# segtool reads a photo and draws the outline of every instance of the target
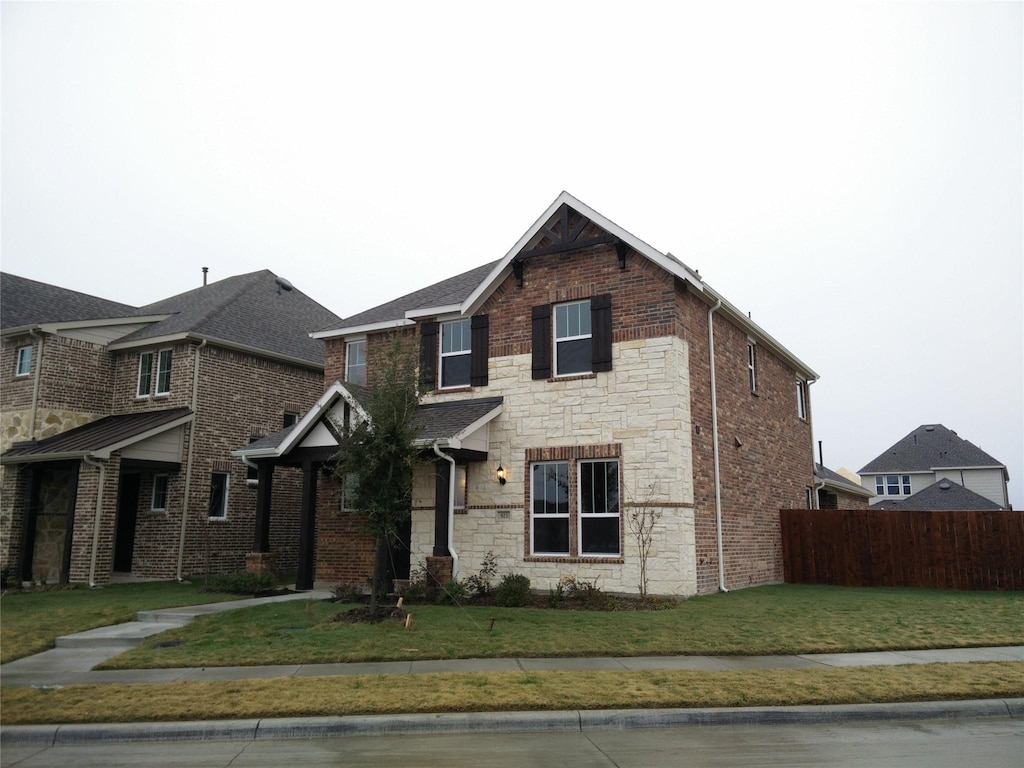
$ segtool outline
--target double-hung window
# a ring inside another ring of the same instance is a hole
[[[592,331],[591,326],[591,301],[587,300],[555,305],[554,313],[555,376],[563,376],[591,372]]]
[[[18,347],[17,351],[15,376],[27,376],[31,373],[32,355],[33,347],[30,345]]]
[[[749,380],[750,392],[757,392],[756,383],[756,349],[753,341],[748,341],[747,348],[747,363]]]
[[[541,462],[531,465],[531,545],[532,555],[569,555],[569,462]]]
[[[137,396],[141,398],[149,397],[152,384],[153,362],[153,352],[140,353],[137,383]]]
[[[578,464],[579,475],[580,555],[616,556],[620,555],[620,534],[619,467],[617,459],[616,460],[582,461]]]
[[[346,343],[346,365],[345,380],[350,383],[365,386],[366,382],[366,340],[359,340]]]
[[[163,395],[169,394],[171,389],[171,375],[172,353],[172,349],[165,349],[158,352],[156,384],[156,395]]]
[[[229,481],[230,476],[228,472],[214,471],[211,476],[211,480],[209,500],[209,517],[212,519],[225,519],[227,516],[227,512]]]
[[[440,388],[466,387],[470,385],[471,341],[471,331],[469,318],[441,323],[440,356]]]
[[[154,378],[156,379],[156,395],[166,395],[170,393],[171,384],[172,349],[164,349],[157,353],[149,352],[140,353],[137,383],[137,397],[144,398],[151,396]]]

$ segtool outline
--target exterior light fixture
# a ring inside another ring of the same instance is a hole
[[[497,475],[498,481],[501,485],[505,485],[507,481],[506,475],[506,471],[500,463],[496,471]]]

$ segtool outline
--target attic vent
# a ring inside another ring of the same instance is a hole
[[[933,425],[929,425],[924,428],[928,432],[932,432],[936,429]]]
[[[939,489],[945,491],[950,489],[951,485],[948,481],[944,481],[939,484]]]
[[[287,279],[279,277],[275,277],[275,281],[278,287],[278,294],[280,295],[282,291],[290,292],[295,288]]]

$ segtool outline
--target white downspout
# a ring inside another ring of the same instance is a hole
[[[178,582],[184,581],[182,574],[187,521],[189,505],[191,480],[193,463],[195,435],[197,424],[197,412],[200,358],[200,352],[208,342],[204,338],[196,348],[193,378],[191,407],[193,419],[190,425],[190,431],[186,464],[186,469],[181,523],[179,539],[179,551],[177,563],[176,578]]]
[[[86,464],[98,467],[99,471],[99,476],[94,523],[93,538],[91,554],[89,576],[89,588],[96,588],[95,576],[100,532],[100,524],[102,509],[105,480],[105,463],[97,461],[87,455],[82,458]]]
[[[41,376],[41,367],[43,358],[44,336],[40,335],[35,329],[29,329],[29,333],[31,337],[39,340],[38,347],[39,351],[35,361],[35,368],[30,418],[28,440],[35,440],[35,431]]]
[[[437,456],[449,462],[450,466],[448,488],[448,549],[453,561],[452,570],[452,577],[453,581],[457,579],[459,557],[454,547],[454,509],[456,470],[456,462],[454,458],[442,452],[437,443],[433,443],[433,450]]]
[[[806,382],[806,410],[808,419],[808,423],[812,425],[811,450],[812,448],[812,469],[817,463],[814,451],[813,424],[810,399],[810,388],[811,384],[815,383],[817,379],[808,379]],[[825,484],[824,479],[813,483],[811,509],[820,509],[819,494],[819,490],[823,488]],[[812,471],[812,482],[814,478],[814,474]],[[823,463],[822,467],[824,471]]]
[[[713,315],[723,304],[719,298],[716,305],[709,310],[708,315],[709,353],[711,398],[713,443],[715,495],[716,523],[716,530],[719,576],[719,589],[723,592],[729,592],[725,585],[725,577],[723,547],[721,491],[719,449],[719,437],[717,413],[717,401],[714,344]]]

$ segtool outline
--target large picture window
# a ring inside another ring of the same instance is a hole
[[[440,358],[440,388],[465,387],[470,385],[471,340],[470,319],[441,323]]]
[[[579,476],[580,554],[587,555],[616,556],[620,554],[620,520],[619,465],[617,460],[583,461],[579,463]]]
[[[555,376],[561,376],[591,372],[591,360],[592,340],[590,299],[554,306]]]
[[[569,462],[543,462],[533,464],[531,468],[531,549],[533,554],[548,554],[569,555]]]

